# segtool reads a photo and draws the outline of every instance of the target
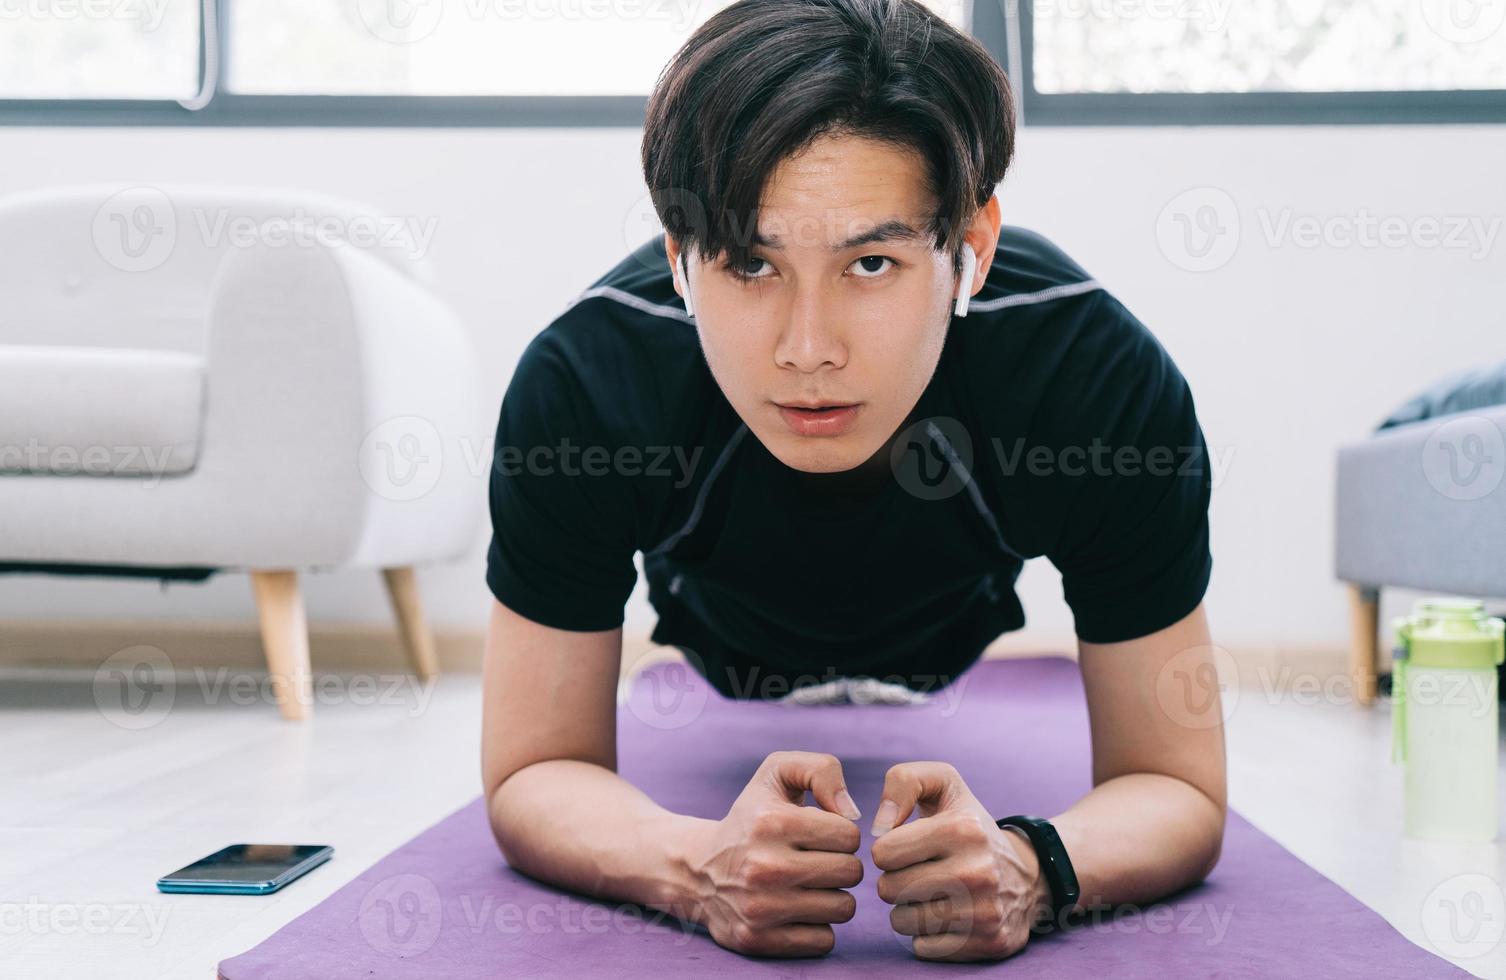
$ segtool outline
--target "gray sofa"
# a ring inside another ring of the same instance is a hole
[[[1506,598],[1506,419],[1506,405],[1495,404],[1389,425],[1370,437],[1339,449],[1336,485],[1336,576],[1351,586],[1351,669],[1361,703],[1375,700],[1378,665],[1378,597],[1384,587],[1404,587],[1433,593],[1485,598]]]

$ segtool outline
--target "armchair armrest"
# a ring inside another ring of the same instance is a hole
[[[458,321],[424,286],[354,248],[338,245],[299,248],[249,247],[228,255],[212,286],[207,359],[207,413],[197,478],[228,529],[227,562],[247,567],[390,566],[446,558],[465,549],[484,499],[465,465],[475,454],[476,387],[474,361]],[[419,435],[434,432],[433,446],[417,445],[418,475],[401,483],[380,476],[385,444],[404,454],[415,448],[402,418],[418,419]],[[437,448],[438,475],[426,475],[423,452]],[[423,493],[411,494],[414,478],[432,483]]]

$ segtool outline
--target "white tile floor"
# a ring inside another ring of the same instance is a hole
[[[97,699],[93,672],[0,670],[0,974],[8,978],[212,978],[218,960],[247,949],[340,886],[384,854],[479,793],[479,677],[448,675],[426,693],[397,674],[357,681],[325,675],[312,724],[283,724],[254,674],[223,687],[221,674],[185,672],[167,697],[122,707],[106,689]],[[1506,859],[1500,844],[1464,848],[1407,841],[1401,837],[1400,773],[1388,764],[1388,712],[1282,696],[1246,687],[1228,711],[1232,801],[1254,823],[1379,912],[1420,945],[1442,952],[1479,977],[1506,977],[1506,909],[1500,906]],[[234,840],[332,843],[337,858],[279,894],[264,897],[168,896],[154,890],[155,877]]]

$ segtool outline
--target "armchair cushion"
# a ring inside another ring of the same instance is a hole
[[[86,347],[0,345],[0,472],[90,477],[175,475],[192,471],[196,460],[203,404],[204,366],[202,358],[180,351]]]

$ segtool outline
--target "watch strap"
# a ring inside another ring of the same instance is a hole
[[[1045,819],[1024,815],[1014,815],[996,820],[1000,828],[1015,827],[1025,834],[1037,856],[1041,871],[1051,893],[1054,916],[1059,919],[1064,910],[1074,907],[1080,897],[1080,887],[1073,867],[1062,842],[1054,827]]]

